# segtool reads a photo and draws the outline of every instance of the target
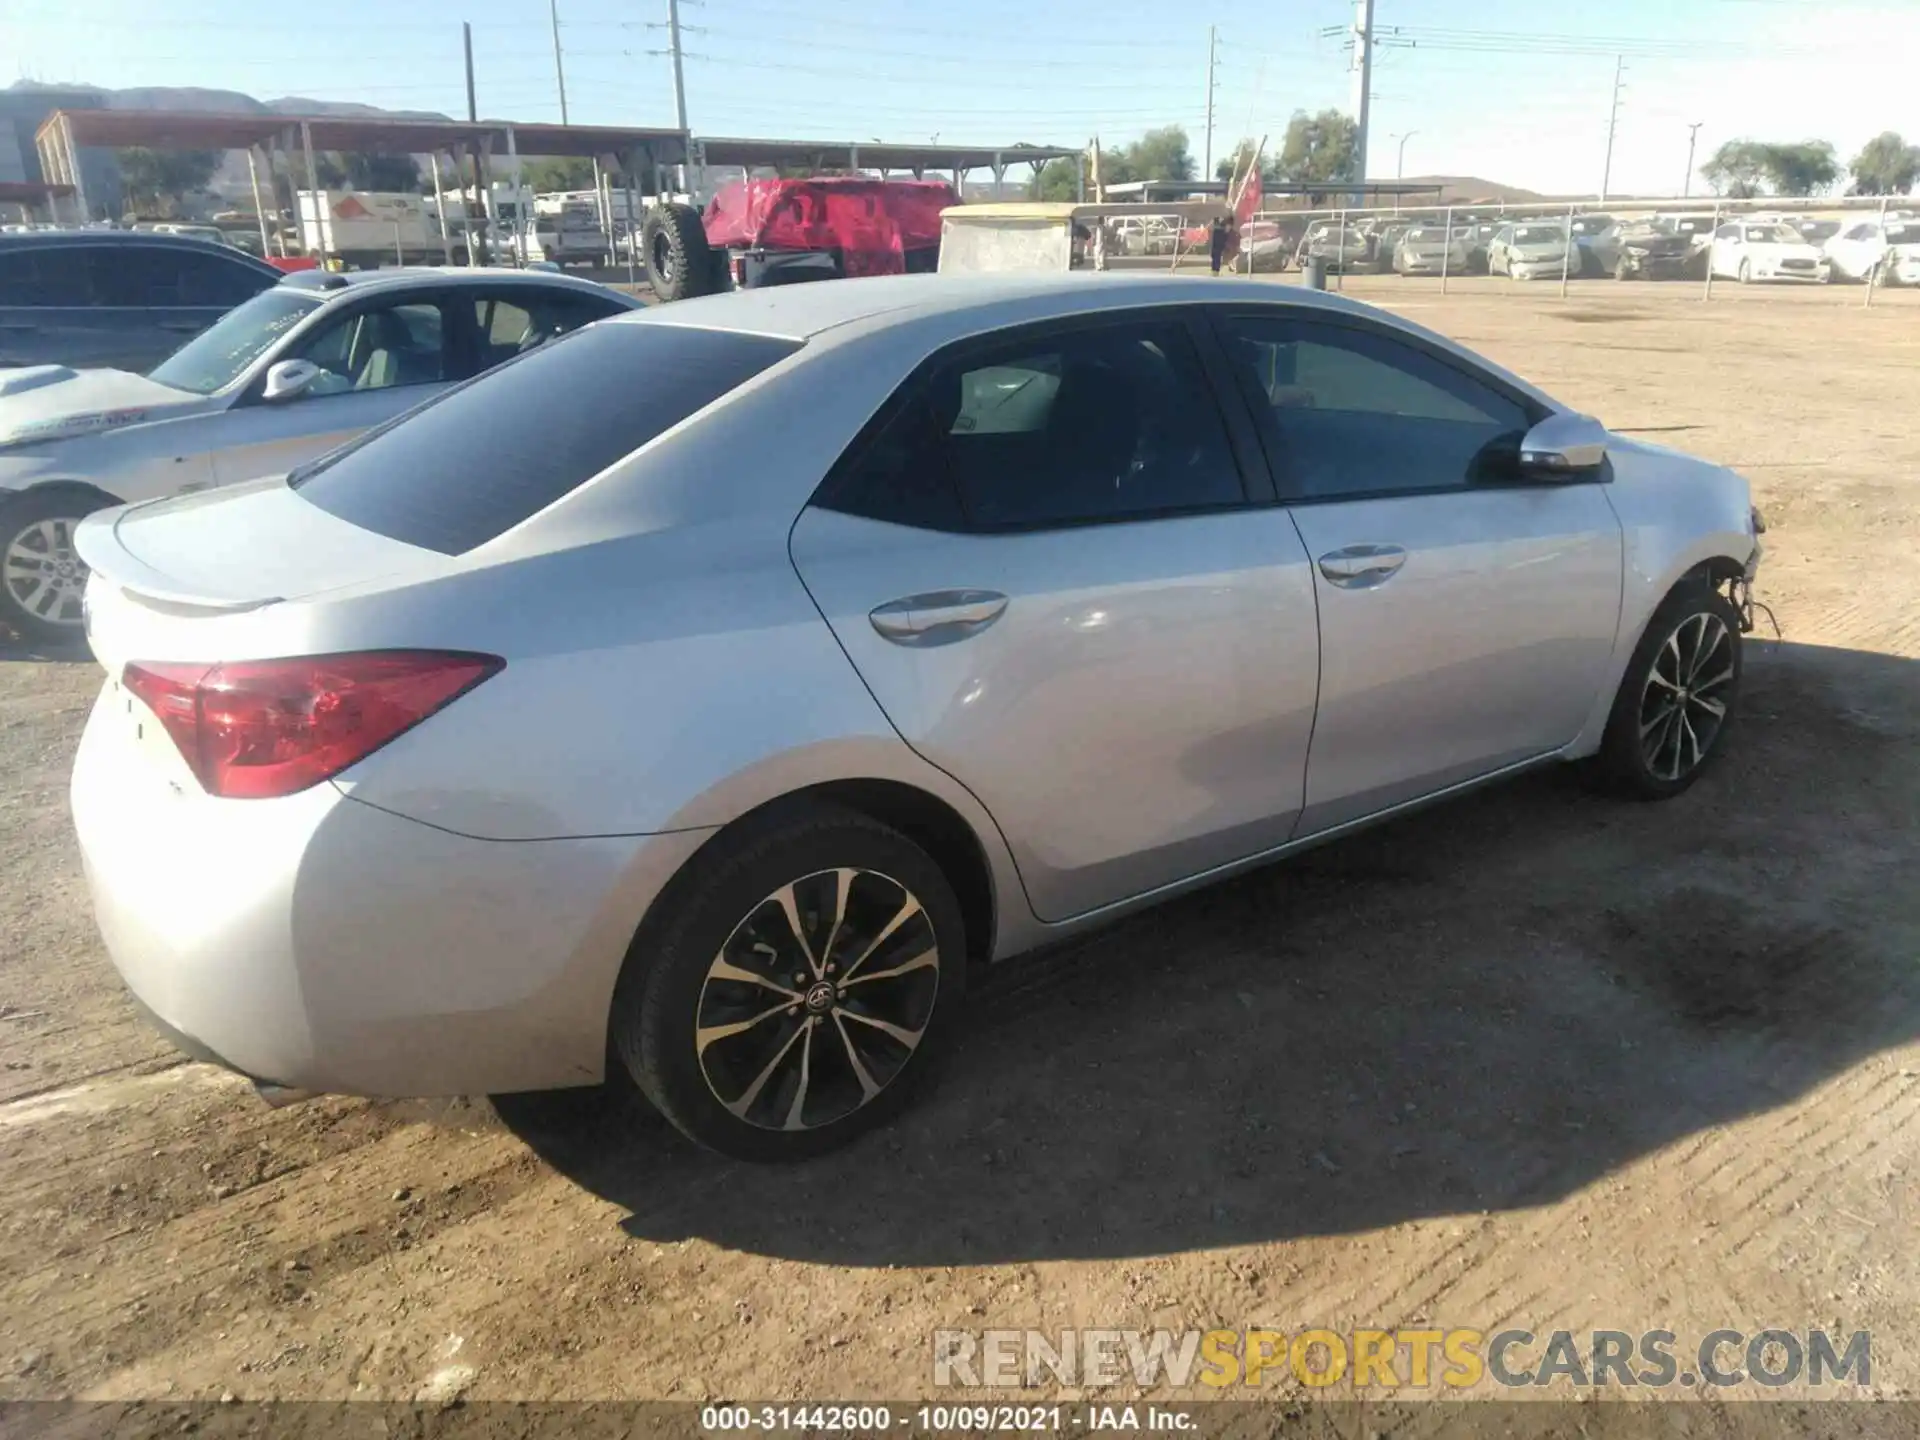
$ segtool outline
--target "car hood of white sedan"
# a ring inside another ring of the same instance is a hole
[[[183,391],[130,372],[103,369],[81,370],[48,364],[0,371],[0,447],[99,433],[220,407],[217,400]]]
[[[1749,242],[1746,248],[1748,253],[1771,260],[1800,259],[1818,261],[1824,258],[1823,253],[1819,248],[1807,243],[1797,242]]]

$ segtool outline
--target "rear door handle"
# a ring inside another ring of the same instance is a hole
[[[971,637],[994,623],[1006,609],[1009,599],[999,592],[971,589],[928,592],[898,599],[880,606],[870,612],[870,624],[884,638],[897,644],[930,648]]]
[[[1408,553],[1399,546],[1362,544],[1345,547],[1323,554],[1318,561],[1318,568],[1329,582],[1342,588],[1372,588],[1386,582],[1404,565]]]

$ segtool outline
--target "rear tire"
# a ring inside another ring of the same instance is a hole
[[[76,488],[49,488],[27,492],[10,504],[0,507],[0,626],[10,627],[29,643],[54,646],[78,643],[84,638],[83,594],[88,571],[72,548],[72,532],[83,517],[117,502]]]
[[[1657,608],[1630,660],[1612,707],[1596,768],[1608,788],[1635,800],[1671,799],[1691,786],[1720,753],[1736,714],[1742,671],[1740,616],[1730,600],[1701,580],[1682,585]]]
[[[662,924],[630,958],[615,995],[611,1027],[614,1052],[652,1104],[694,1142],[741,1160],[796,1160],[834,1149],[896,1114],[930,1076],[953,1039],[964,995],[967,945],[960,905],[939,866],[906,836],[855,811],[816,805],[722,839],[675,896]]]
[[[712,293],[714,269],[700,214],[693,206],[681,203],[670,203],[653,208],[647,215],[642,228],[643,256],[650,286],[662,301],[675,301]]]

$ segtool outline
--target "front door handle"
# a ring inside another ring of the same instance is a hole
[[[1403,548],[1391,545],[1362,544],[1345,547],[1327,553],[1318,559],[1318,568],[1328,581],[1339,587],[1355,589],[1375,587],[1387,582],[1404,564],[1408,555]]]
[[[997,592],[973,589],[930,592],[904,597],[875,608],[870,614],[870,622],[879,635],[897,644],[920,647],[937,646],[968,638],[993,624],[1007,608],[1008,597]]]

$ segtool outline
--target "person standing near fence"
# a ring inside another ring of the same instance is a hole
[[[1228,220],[1224,217],[1216,217],[1210,226],[1209,241],[1211,271],[1216,276],[1220,274],[1228,243],[1229,231]]]

